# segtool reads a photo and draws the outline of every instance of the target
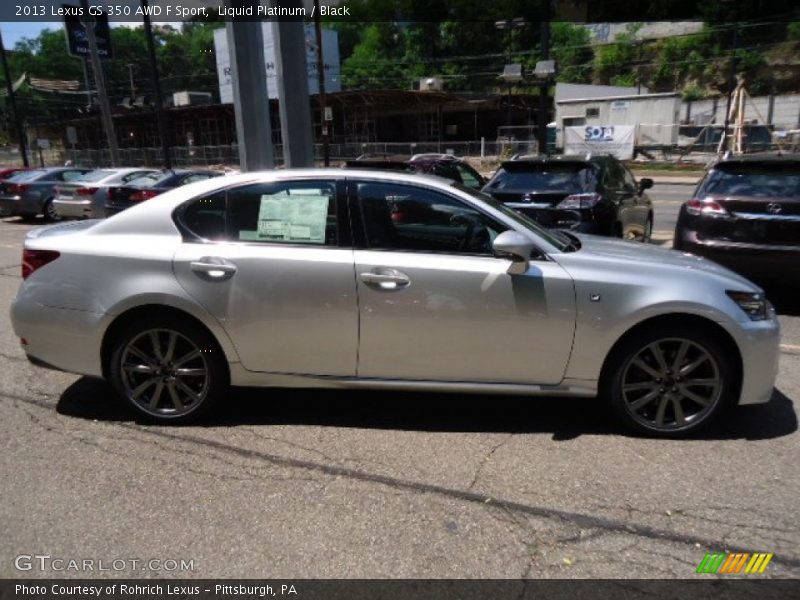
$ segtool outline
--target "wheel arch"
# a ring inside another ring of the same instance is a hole
[[[150,303],[139,305],[128,309],[115,316],[104,332],[100,349],[101,366],[103,378],[108,378],[110,361],[114,346],[114,342],[129,324],[140,319],[151,319],[155,317],[162,317],[176,319],[183,319],[202,329],[207,332],[216,345],[221,355],[225,357],[225,368],[230,371],[229,363],[238,361],[238,357],[232,357],[225,345],[220,341],[219,336],[200,319],[188,312],[179,308],[163,304]]]
[[[733,359],[736,378],[733,383],[733,396],[738,397],[741,389],[743,372],[743,361],[741,352],[735,340],[726,329],[714,321],[705,317],[689,313],[670,313],[650,317],[637,323],[626,330],[614,343],[605,358],[600,372],[599,389],[603,390],[611,374],[611,367],[617,358],[621,347],[631,338],[650,328],[663,326],[678,325],[686,326],[687,324],[712,334],[723,346]]]

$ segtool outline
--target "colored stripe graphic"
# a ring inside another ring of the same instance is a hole
[[[696,572],[710,574],[738,574],[743,572],[746,574],[752,574],[763,573],[774,555],[771,553],[732,553],[728,554],[718,553],[706,553],[704,557],[698,566]]]

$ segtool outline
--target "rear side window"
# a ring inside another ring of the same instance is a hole
[[[337,246],[339,232],[336,201],[336,183],[329,181],[295,181],[246,185],[192,201],[183,211],[179,221],[194,235],[207,240],[259,243],[298,244],[324,246]]]
[[[469,168],[463,165],[457,165],[456,167],[460,176],[462,183],[467,186],[478,190],[481,186],[481,182],[479,178],[476,173]]]
[[[58,178],[63,181],[67,182],[74,181],[83,177],[88,171],[74,170],[75,171],[69,170],[71,171],[66,171],[62,172]]]
[[[737,165],[719,165],[709,173],[698,191],[698,195],[712,195],[759,197],[800,197],[800,164],[777,164],[773,165],[757,164],[741,164]]]
[[[592,190],[595,183],[595,169],[589,165],[584,163],[545,163],[501,168],[486,187],[489,192],[499,192],[504,190],[515,191],[528,191],[576,193]]]

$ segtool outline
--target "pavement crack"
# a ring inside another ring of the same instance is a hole
[[[498,450],[510,441],[514,434],[511,433],[506,435],[502,441],[491,447],[479,464],[471,481],[467,488],[468,491],[472,491],[481,475],[483,470]]]

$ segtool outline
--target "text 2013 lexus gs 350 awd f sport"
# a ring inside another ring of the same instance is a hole
[[[110,380],[120,395],[140,414],[164,422],[194,419],[225,398],[227,386],[290,386],[512,393],[522,396],[599,396],[629,426],[652,435],[678,435],[699,429],[729,405],[767,402],[772,393],[779,353],[779,327],[774,311],[758,287],[730,271],[704,259],[671,250],[617,240],[549,231],[481,193],[443,179],[398,173],[349,170],[286,170],[218,178],[175,189],[103,222],[83,221],[34,230],[26,238],[23,254],[23,282],[12,308],[13,325],[29,358],[37,364]]]

